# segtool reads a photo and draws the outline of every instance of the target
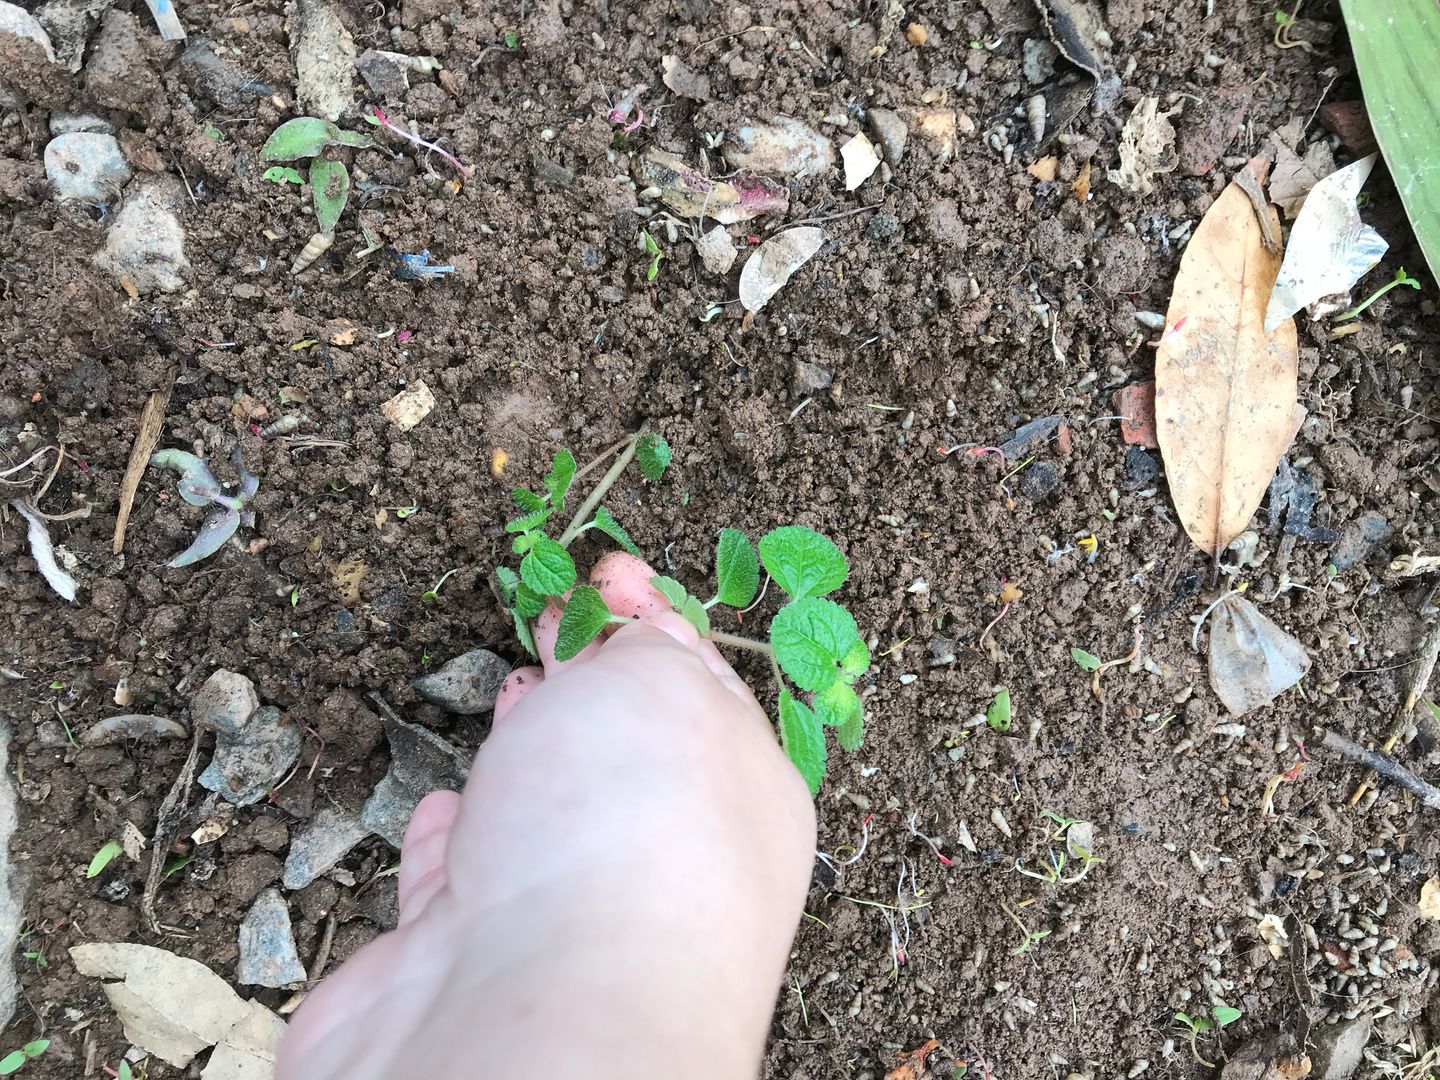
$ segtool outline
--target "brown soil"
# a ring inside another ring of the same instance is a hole
[[[816,3],[588,5],[462,6],[410,0],[343,9],[358,46],[438,55],[446,72],[414,77],[404,114],[475,168],[458,192],[445,165],[360,151],[352,166],[387,187],[352,203],[380,242],[455,266],[430,284],[397,282],[382,254],[361,261],[353,208],[318,272],[287,273],[310,230],[300,189],[262,181],[257,148],[292,109],[253,95],[223,106],[174,45],[131,58],[162,89],[129,112],[106,110],[136,164],[183,175],[191,291],[132,300],[90,263],[108,220],[49,199],[40,164],[48,116],[35,107],[0,124],[4,246],[0,450],[63,441],[89,468],[64,467],[41,504],[51,514],[93,503],[92,515],[53,527],[80,565],[81,603],[64,606],[36,575],[15,516],[0,533],[5,695],[23,821],[12,848],[26,903],[24,994],[1,1050],[43,1033],[54,1042],[27,1077],[79,1076],[90,1042],[112,1064],[126,1044],[95,982],[77,977],[64,950],[84,940],[152,940],[231,973],[239,920],[257,891],[277,879],[289,828],[327,799],[355,806],[385,770],[376,719],[345,694],[372,690],[460,744],[478,745],[486,727],[419,703],[407,680],[477,644],[516,652],[485,575],[507,551],[508,481],[532,482],[560,445],[583,460],[646,420],[676,447],[666,483],[624,482],[614,502],[644,552],[682,580],[703,581],[718,527],[807,523],[838,539],[855,567],[843,596],[876,643],[865,750],[835,759],[821,801],[821,848],[842,863],[870,828],[863,854],[837,874],[821,862],[774,1025],[765,1076],[879,1078],[933,1035],[932,1076],[984,1056],[998,1078],[1131,1075],[1202,1076],[1171,1016],[1205,1009],[1213,991],[1245,1017],[1201,1046],[1215,1060],[1295,1015],[1291,973],[1260,945],[1256,915],[1293,913],[1314,928],[1313,980],[1332,1017],[1350,1007],[1325,950],[1369,917],[1420,969],[1348,980],[1382,1016],[1371,1049],[1388,1060],[1426,1009],[1440,938],[1413,905],[1440,852],[1420,809],[1392,788],[1362,810],[1345,808],[1361,771],[1319,756],[1260,813],[1266,782],[1301,759],[1295,740],[1315,721],[1370,741],[1389,731],[1428,600],[1425,582],[1383,577],[1388,560],[1433,539],[1436,502],[1435,324],[1420,315],[1433,286],[1389,294],[1350,338],[1302,327],[1302,400],[1311,414],[1290,457],[1321,484],[1317,522],[1336,528],[1378,509],[1396,530],[1364,563],[1330,579],[1330,545],[1284,538],[1263,513],[1251,594],[1315,655],[1311,675],[1232,738],[1189,636],[1204,595],[1151,619],[1140,664],[1108,670],[1101,704],[1067,651],[1077,645],[1107,660],[1130,651],[1132,614],[1163,609],[1206,564],[1177,528],[1162,480],[1129,484],[1110,392],[1147,375],[1152,354],[1134,311],[1163,311],[1181,251],[1176,227],[1197,221],[1237,163],[1285,121],[1358,94],[1353,71],[1333,2],[1305,6],[1315,51],[1276,49],[1269,9],[1227,0],[1176,7],[1110,0],[1108,22],[1127,90],[1114,116],[1082,116],[1049,184],[987,146],[986,133],[1029,95],[1019,61],[1038,19],[1020,0],[914,4],[875,58],[885,7]],[[826,215],[827,246],[752,323],[734,305],[702,324],[707,302],[735,295],[656,225],[667,258],[651,284],[606,102],[645,82],[646,123],[629,140],[699,159],[701,137],[783,112],[806,119],[941,101],[974,119],[949,161],[916,137],[891,176],[846,195],[837,174],[792,185],[791,221]],[[147,835],[187,749],[182,743],[78,750],[53,738],[56,717],[78,730],[107,714],[123,677],[144,710],[182,718],[188,694],[217,666],[252,676],[263,699],[310,723],[327,716],[325,756],[164,883],[160,916],[194,936],[156,939],[138,912],[145,869],[122,859],[94,882],[83,875],[91,854],[130,821]],[[198,569],[164,569],[198,524],[162,475],[143,480],[122,557],[109,554],[120,482],[146,395],[175,376],[162,446],[202,444],[220,462],[237,437],[260,482],[255,527]],[[313,957],[328,912],[341,912],[332,965],[378,932],[370,881],[397,853],[373,839],[293,902],[301,957]],[[240,70],[293,99],[282,4],[190,3],[180,13]],[[1141,199],[1100,180],[1116,162],[1116,128],[1144,89],[1175,109],[1183,164]],[[994,460],[937,455],[936,446],[992,442],[1030,417],[1059,413],[1069,433],[1037,451],[1060,485],[1036,501],[1023,472],[1000,489]],[[1059,890],[1013,871],[1038,867],[1051,843],[1046,810],[1094,822],[1102,864]],[[347,444],[312,450],[246,430],[241,394],[281,416],[280,387],[303,390],[310,435]],[[1359,292],[1423,262],[1382,169],[1367,212],[1393,250]],[[380,403],[422,379],[438,400],[427,420],[404,434],[381,417]],[[661,56],[674,51],[711,79],[711,101],[697,104],[662,91]],[[1004,685],[1017,719],[1009,737],[968,725]],[[826,367],[837,385],[814,396],[795,389],[796,360]],[[358,602],[343,606],[331,570],[363,560]],[[1002,578],[1025,592],[981,646]],[[1089,160],[1096,193],[1081,205],[1068,184]],[[1022,954],[1008,908],[1043,938]],[[1100,549],[1046,559],[1092,529]],[[358,327],[351,346],[329,343],[340,318]],[[911,820],[954,862],[947,866],[906,826]],[[509,453],[503,482],[489,471],[494,449]],[[454,567],[438,603],[419,596]],[[97,108],[77,80],[70,106]]]

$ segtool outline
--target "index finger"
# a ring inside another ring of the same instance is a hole
[[[611,552],[597,561],[589,576],[589,583],[598,590],[607,607],[613,614],[633,620],[672,610],[671,605],[649,582],[656,572],[648,563],[625,552]],[[563,610],[552,600],[534,621],[533,634],[545,673],[549,677],[573,665],[595,657],[601,643],[618,627],[607,628],[601,635],[570,660],[557,660],[554,654]]]

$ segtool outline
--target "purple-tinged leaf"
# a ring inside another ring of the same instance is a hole
[[[241,512],[237,509],[215,505],[208,511],[200,530],[191,546],[167,564],[173,569],[194,564],[214,554],[234,535],[240,524]]]
[[[152,465],[172,470],[181,476],[176,487],[182,499],[191,505],[206,506],[222,493],[222,487],[204,460],[193,454],[180,450],[169,449],[154,453],[150,461]]]

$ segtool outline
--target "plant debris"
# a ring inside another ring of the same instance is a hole
[[[1274,623],[1239,593],[1231,592],[1220,600],[1211,615],[1209,654],[1209,680],[1217,696],[1233,716],[1239,716],[1270,703],[1274,698],[1300,681],[1311,666],[1311,661],[1303,646]]]
[[[739,297],[742,305],[747,311],[758,312],[790,279],[794,273],[817,253],[826,241],[823,229],[812,226],[800,226],[782,232],[763,243],[750,257],[742,270],[739,283]]]
[[[424,380],[418,380],[385,402],[380,407],[382,414],[402,431],[407,431],[413,428],[425,418],[433,409],[436,403],[433,395]]]
[[[236,532],[245,514],[245,507],[259,488],[259,478],[246,470],[241,451],[237,445],[232,460],[240,479],[239,493],[233,496],[225,494],[204,460],[188,452],[172,449],[159,452],[149,460],[152,465],[173,470],[181,475],[176,487],[183,500],[192,505],[209,507],[200,530],[191,546],[166,564],[174,569],[198,562],[218,551]]]
[[[880,159],[870,139],[862,133],[858,133],[846,142],[841,148],[841,156],[844,166],[846,191],[852,191],[859,187],[879,167]]]
[[[26,520],[28,527],[28,541],[31,554],[41,575],[54,592],[68,602],[74,602],[77,594],[77,582],[59,563],[45,523],[24,500],[13,500],[11,506]]]
[[[1175,146],[1176,133],[1166,114],[1159,112],[1159,99],[1149,95],[1138,102],[1122,131],[1119,149],[1120,161],[1119,168],[1107,171],[1108,180],[1132,194],[1149,195],[1154,189],[1154,175],[1173,172],[1179,165],[1179,156]]]
[[[724,146],[723,155],[730,167],[759,173],[799,178],[823,175],[834,165],[834,151],[830,140],[800,121],[785,115],[777,115],[770,124],[745,125],[737,131],[734,141]]]
[[[732,224],[767,214],[783,213],[789,206],[788,192],[775,182],[743,170],[730,181],[710,180],[684,163],[678,156],[652,148],[639,157],[637,166],[638,180],[643,189],[655,192],[659,200],[681,217],[702,219],[709,218],[722,225]]]
[[[1268,193],[1271,200],[1282,209],[1287,220],[1294,220],[1309,194],[1318,182],[1336,171],[1333,155],[1327,142],[1319,139],[1309,146],[1303,159],[1292,149],[1302,138],[1302,122],[1296,119],[1271,135],[1269,140],[1275,151],[1275,161],[1271,172]]]

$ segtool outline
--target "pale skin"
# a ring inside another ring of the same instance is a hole
[[[553,659],[558,611],[551,609],[534,621],[543,666],[514,671],[500,693],[493,731],[480,750],[463,794],[436,792],[418,806],[404,838],[399,878],[400,926],[365,947],[324,980],[296,1013],[281,1049],[276,1080],[513,1077],[542,1072],[590,1080],[675,1074],[707,1080],[749,1080],[756,1075],[789,947],[802,911],[815,851],[815,813],[804,783],[778,746],[769,720],[725,659],[648,586],[651,569],[630,556],[607,556],[590,577],[613,611],[638,618],[564,664]]]

